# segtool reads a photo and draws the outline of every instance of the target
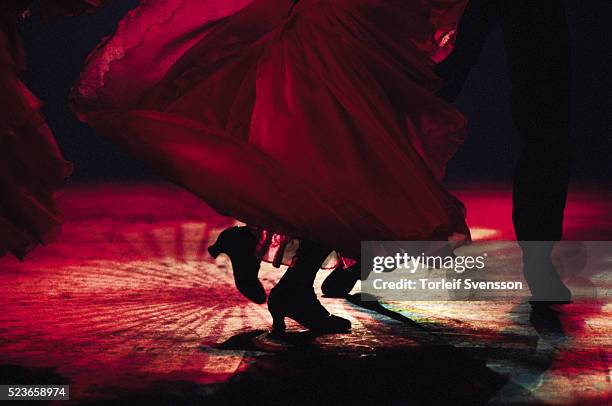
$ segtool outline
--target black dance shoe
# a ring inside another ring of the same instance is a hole
[[[340,266],[327,276],[327,277],[322,284],[321,288],[322,292],[326,297],[341,298],[346,298],[361,276],[360,264],[356,264],[346,269],[344,269]]]
[[[572,303],[572,294],[565,284],[559,280],[553,280],[544,292],[534,292],[529,301],[533,309],[546,308],[550,306],[570,304]]]
[[[286,327],[284,319],[287,317],[292,319],[313,332],[322,333],[342,333],[350,331],[351,325],[349,320],[330,314],[322,305],[317,298],[313,287],[298,287],[294,285],[279,283],[270,293],[268,301],[268,307],[273,319],[273,330],[277,333],[281,333],[285,331]]]
[[[247,227],[237,227],[237,226],[225,230],[220,234],[215,244],[209,247],[208,251],[213,258],[217,258],[222,253],[228,255],[232,263],[233,274],[236,287],[243,295],[255,303],[262,304],[266,302],[266,293],[261,283],[258,278],[258,274],[260,267],[260,261],[254,254],[257,242],[255,238]]]
[[[572,302],[572,293],[564,283],[556,269],[550,257],[552,251],[553,243],[540,244],[533,246],[529,246],[523,247],[523,271],[524,275],[532,294],[532,296],[529,301],[533,307],[544,307],[552,305],[564,304],[568,304]]]

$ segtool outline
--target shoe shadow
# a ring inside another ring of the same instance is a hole
[[[364,293],[356,293],[358,294],[348,295],[346,298],[349,302],[355,306],[378,313],[378,314],[383,315],[392,319],[406,324],[413,328],[430,333],[425,327],[411,319],[401,314],[388,309],[381,304],[374,296]]]
[[[290,333],[283,336],[285,343],[292,343],[282,351],[263,351],[259,340],[264,331],[259,330],[238,334],[219,345],[215,349],[251,351],[247,368],[206,399],[207,404],[243,404],[247,398],[271,405],[303,405],[324,404],[347,405],[367,404],[386,405],[423,405],[448,404],[452,400],[460,399],[468,404],[485,404],[507,380],[490,370],[482,360],[477,359],[463,351],[449,346],[398,346],[378,347],[367,355],[341,346],[328,347],[317,345],[312,334],[302,333]],[[336,337],[341,342],[344,337]]]
[[[312,331],[289,331],[280,333],[278,332],[262,330],[255,330],[234,335],[224,342],[214,346],[212,348],[219,350],[239,351],[268,352],[272,353],[282,351],[297,350],[301,351],[309,347],[315,346],[316,339],[323,335]],[[203,346],[199,348],[205,351],[211,347]]]
[[[529,316],[529,321],[541,338],[546,339],[552,336],[559,339],[567,337],[563,326],[559,312],[554,309],[547,306],[532,306]]]
[[[350,335],[331,335],[319,341],[322,335],[307,331],[278,333],[270,333],[264,330],[255,330],[237,334],[207,350],[245,351],[249,358],[248,367],[207,399],[208,404],[240,404],[246,399],[259,399],[266,404],[293,405],[329,404],[346,405],[366,404],[389,405],[449,404],[453,399],[461,399],[468,404],[485,404],[506,383],[506,379],[488,368],[485,361],[468,352],[436,340],[434,334],[430,332],[415,346],[398,345],[391,339],[387,345],[371,347],[366,353],[346,343],[361,338]],[[361,295],[353,295],[346,298],[355,306],[372,311],[401,322],[421,331],[427,331],[424,327],[403,315],[388,309],[369,296],[366,301]]]

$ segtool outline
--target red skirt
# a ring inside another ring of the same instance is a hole
[[[92,53],[71,98],[79,117],[175,182],[191,190],[221,213],[258,227],[299,239],[306,238],[333,248],[349,256],[359,256],[361,240],[429,240],[468,235],[463,204],[446,191],[440,183],[447,163],[463,140],[466,122],[463,116],[433,94],[439,83],[432,66],[449,52],[466,0],[300,0],[290,14],[292,0],[149,0],[127,15],[114,33]]]

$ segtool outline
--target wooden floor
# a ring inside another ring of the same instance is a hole
[[[228,262],[222,258],[216,262],[206,254],[206,246],[233,221],[219,216],[190,195],[166,184],[72,185],[60,200],[67,220],[59,241],[35,251],[23,264],[10,257],[0,259],[2,282],[0,288],[0,373],[2,384],[70,383],[72,404],[358,404],[582,404],[609,404],[612,400],[612,306],[608,297],[578,301],[561,309],[556,317],[531,313],[529,305],[521,302],[407,302],[362,305],[358,300],[321,299],[328,309],[353,321],[353,333],[318,337],[300,331],[296,324],[284,341],[269,337],[270,320],[266,307],[249,303],[235,291]],[[453,188],[469,209],[469,222],[476,239],[512,239],[509,189],[499,184],[471,184]],[[571,193],[566,225],[567,238],[587,240],[612,240],[612,193],[578,186]],[[270,289],[283,272],[266,265],[261,272],[265,287]],[[598,284],[609,293],[610,278],[605,275]]]

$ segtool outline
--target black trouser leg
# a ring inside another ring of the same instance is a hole
[[[438,94],[451,103],[457,97],[472,67],[477,61],[490,30],[497,21],[501,21],[511,74],[513,118],[525,144],[516,171],[513,198],[513,218],[517,239],[521,241],[555,241],[561,239],[563,218],[569,180],[572,149],[569,132],[570,77],[569,58],[569,37],[563,0],[471,0],[461,22],[455,51],[437,70],[447,84]],[[559,278],[550,260],[552,245],[532,246],[522,244],[524,251],[524,273],[536,300],[566,300],[572,296]]]
[[[513,197],[513,221],[518,241],[556,241],[562,239],[563,217],[570,175],[570,167],[573,154],[569,128],[570,106],[570,59],[569,36],[563,0],[502,0],[501,18],[511,74],[512,89],[511,102],[514,121],[524,142],[515,177]],[[558,276],[550,258],[554,243],[539,245],[523,243],[523,272],[532,292],[534,301],[570,301],[571,293]]]
[[[569,36],[563,0],[503,0],[500,13],[510,68],[512,85],[511,101],[514,121],[524,142],[515,177],[513,200],[513,218],[517,239],[523,241],[530,240],[553,241],[560,240],[562,236],[563,213],[566,201],[572,155],[572,146],[569,133],[570,97]]]
[[[492,27],[501,20],[512,79],[512,108],[514,121],[525,144],[518,163],[515,177],[513,206],[513,219],[518,240],[561,240],[563,216],[567,193],[573,149],[569,133],[569,103],[570,94],[569,37],[563,0],[471,0],[460,23],[457,43],[454,52],[436,69],[446,83],[438,95],[452,103],[461,90],[472,68],[476,63]]]

